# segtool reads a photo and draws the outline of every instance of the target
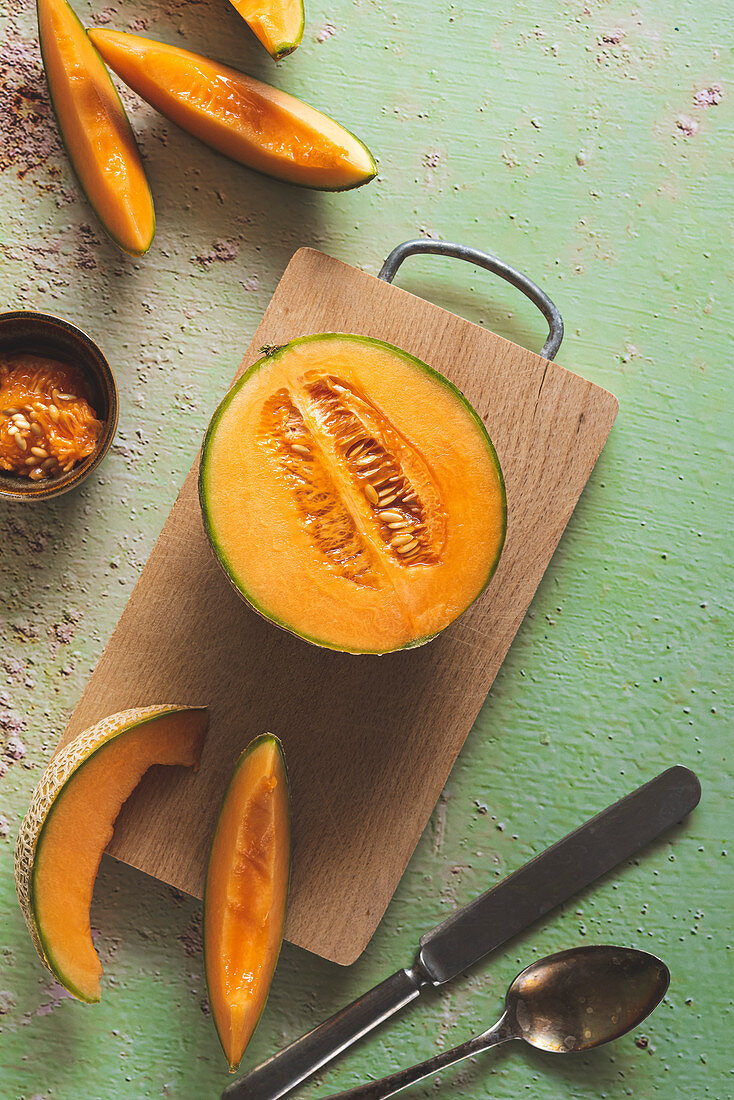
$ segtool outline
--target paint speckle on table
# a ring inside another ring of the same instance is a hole
[[[61,151],[61,143],[57,133],[46,89],[37,37],[23,37],[11,13],[5,28],[5,36],[0,63],[0,173],[12,169],[21,180],[30,174],[35,179],[37,174],[44,179],[47,186],[57,173],[52,162]]]
[[[337,32],[336,28],[331,22],[326,22],[316,34],[315,39],[319,44],[323,43],[336,36]]]
[[[704,88],[696,92],[693,98],[694,106],[706,108],[719,105],[722,101],[723,97],[723,90],[721,84],[712,84],[710,87]]]
[[[679,115],[675,121],[676,128],[686,137],[692,137],[698,132],[699,126],[698,122],[690,116],[684,115]]]
[[[17,734],[13,733],[7,740],[4,747],[4,754],[12,761],[20,761],[24,759],[27,751],[25,744]],[[0,724],[7,726],[9,720],[4,721],[0,716]],[[15,720],[10,717],[9,721],[15,724]]]
[[[240,245],[238,241],[234,239],[221,239],[214,242],[210,249],[198,255],[192,257],[192,262],[206,268],[217,262],[226,263],[236,259],[240,251]]]
[[[65,988],[55,981],[51,981],[43,990],[43,1001],[36,1011],[36,1016],[41,1017],[46,1016],[58,1009],[63,1002],[73,999],[71,994]]]

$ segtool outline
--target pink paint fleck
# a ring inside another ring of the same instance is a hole
[[[15,761],[20,761],[25,757],[27,750],[25,745],[19,737],[15,736],[11,736],[8,740],[5,747],[5,754]]]
[[[17,736],[23,731],[24,725],[21,719],[18,718],[9,712],[2,712],[0,715],[0,729],[12,736]]]
[[[679,115],[675,122],[677,129],[686,136],[689,137],[695,135],[699,128],[698,123],[693,119],[685,115]]]
[[[337,33],[336,27],[331,23],[327,21],[315,36],[317,43],[323,43],[335,36]]]
[[[213,243],[212,249],[199,255],[193,257],[193,262],[199,263],[206,268],[216,262],[229,262],[234,260],[238,256],[240,247],[238,241],[234,239],[219,239]]]
[[[710,87],[702,89],[695,93],[693,100],[694,105],[698,107],[706,108],[720,104],[723,98],[723,90],[720,84],[712,84]]]
[[[61,644],[68,644],[72,641],[74,634],[74,628],[73,624],[67,622],[54,624],[53,630],[56,637]]]
[[[4,815],[0,815],[0,838],[5,839],[10,833],[10,824],[8,820]]]
[[[46,1016],[55,1010],[65,999],[73,999],[72,994],[68,992],[65,988],[58,983],[54,982],[45,988],[44,993],[50,998],[36,1010],[36,1016]]]
[[[601,35],[601,42],[605,44],[614,45],[621,43],[625,36],[625,32],[621,29],[616,29]]]

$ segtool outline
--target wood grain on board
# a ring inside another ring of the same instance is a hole
[[[175,769],[152,769],[122,810],[109,851],[118,858],[196,896],[201,895],[208,846],[223,791],[239,752],[251,738],[268,729],[284,742],[292,785],[294,854],[291,902],[286,932],[290,941],[339,963],[352,963],[365,947],[380,920],[530,602],[614,421],[618,403],[611,394],[550,362],[432,304],[315,251],[303,248],[294,256],[245,355],[241,371],[259,358],[259,347],[322,331],[356,332],[390,341],[423,359],[454,381],[483,416],[498,453],[507,484],[509,519],[506,546],[491,585],[467,613],[434,641],[419,649],[383,656],[355,656],[318,649],[265,622],[235,594],[215,561],[203,531],[198,502],[195,463],[116,628],[64,733],[62,744],[99,718],[123,708],[160,702],[208,704],[211,727],[198,775]]]

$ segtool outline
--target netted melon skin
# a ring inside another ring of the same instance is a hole
[[[74,773],[97,749],[129,729],[157,717],[190,709],[186,706],[163,704],[140,708],[134,708],[110,715],[78,735],[55,756],[46,768],[33,793],[29,807],[20,828],[15,848],[14,869],[17,896],[34,945],[45,966],[51,970],[43,948],[34,916],[32,901],[33,865],[37,843],[45,821],[58,795]]]

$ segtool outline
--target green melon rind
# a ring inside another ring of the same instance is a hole
[[[206,899],[209,877],[209,869],[215,840],[223,810],[240,768],[251,754],[264,744],[274,744],[278,752],[286,787],[288,814],[288,881],[286,887],[285,902],[278,950],[275,961],[277,963],[284,936],[292,869],[292,819],[289,777],[282,743],[278,737],[269,733],[256,736],[241,753],[235,765],[222,800],[213,835],[208,858],[203,898],[202,938],[204,947],[204,967],[208,998],[211,1001],[208,967],[206,963]],[[256,1030],[267,1003],[267,995],[252,1034]],[[235,1072],[238,1067],[228,1063],[230,1072]]]
[[[319,112],[335,124],[364,150],[370,162],[371,170],[362,177],[352,183],[339,186],[315,186],[290,179],[284,174],[280,176],[270,176],[284,182],[307,189],[332,193],[349,191],[360,187],[370,182],[377,176],[378,166],[373,154],[367,145],[351,131],[323,112]]]
[[[465,407],[478,428],[498,477],[502,500],[502,532],[496,556],[483,583],[462,614],[479,598],[490,582],[497,568],[504,545],[507,527],[507,502],[505,481],[496,451],[485,426],[478,413],[455,384],[416,356],[388,342],[356,334],[336,333],[320,333],[297,338],[284,345],[268,348],[265,354],[250,367],[232,387],[215,411],[205,435],[201,457],[198,482],[200,503],[205,529],[216,558],[228,579],[240,596],[265,619],[299,638],[322,648],[357,654],[381,654],[419,647],[437,637],[437,633],[422,637],[390,650],[367,650],[342,647],[306,634],[272,614],[247,592],[217,539],[216,532],[208,509],[206,478],[211,442],[221,418],[237,394],[263,366],[282,356],[294,346],[316,341],[334,339],[349,339],[385,349],[421,370],[450,391]]]
[[[75,162],[75,157],[62,127],[56,108],[54,97],[54,91],[46,63],[43,36],[41,32],[41,17],[40,8],[41,0],[36,1],[39,32],[39,43],[50,99],[63,145],[78,182],[98,220],[112,241],[127,254],[135,256],[142,256],[149,250],[155,236],[156,222],[152,195],[148,187],[152,220],[150,237],[145,247],[139,252],[128,249],[113,233],[85,188]],[[88,36],[85,28],[72,8],[68,4],[71,13],[78,24],[80,31],[97,57],[106,75],[111,95],[119,104],[122,115],[125,119],[133,147],[138,148],[136,140],[125,109],[104,62]],[[138,157],[143,163],[138,150]]]
[[[56,802],[80,767],[119,736],[130,730],[169,714],[205,709],[205,708],[166,704],[126,710],[107,717],[76,736],[50,761],[33,793],[29,807],[20,828],[15,848],[14,867],[16,890],[21,909],[35,947],[43,963],[62,984],[79,999],[88,1003],[93,1003],[70,984],[54,965],[52,948],[44,939],[43,932],[35,917],[33,891],[35,854],[42,839],[43,830]]]

